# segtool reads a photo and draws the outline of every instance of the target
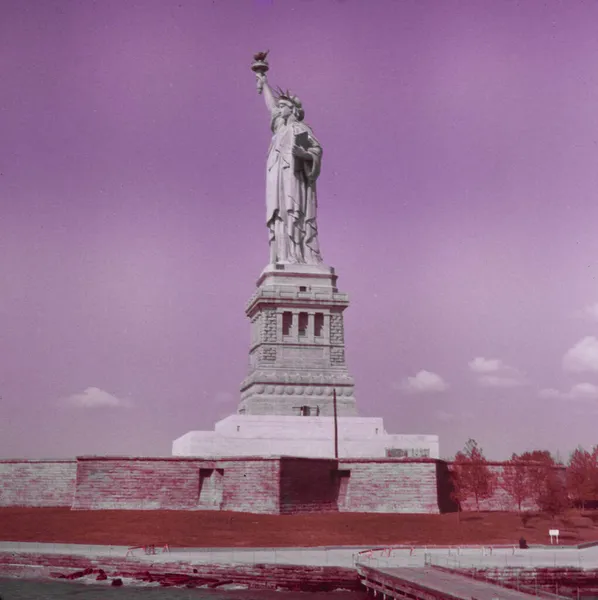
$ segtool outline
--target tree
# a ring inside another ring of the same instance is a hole
[[[554,459],[549,451],[545,450],[536,450],[529,452],[525,452],[519,456],[519,460],[523,462],[528,463],[526,467],[526,474],[528,482],[530,497],[539,503],[539,496],[545,493],[545,488],[548,476],[553,471],[556,464]]]
[[[479,512],[479,501],[488,498],[493,494],[496,481],[496,477],[489,468],[488,463],[484,456],[483,451],[474,439],[469,439],[463,451],[456,454],[453,464],[455,492],[454,497],[459,503],[471,498],[475,499],[476,509]]]
[[[569,499],[563,475],[552,469],[545,481],[542,489],[538,497],[538,505],[541,510],[555,518],[563,513],[570,505]]]
[[[511,459],[505,463],[499,482],[499,484],[507,493],[517,505],[520,514],[522,511],[522,504],[533,495],[532,489],[530,485],[530,479],[528,475],[527,464],[517,454],[513,454]]]
[[[462,503],[467,500],[467,496],[466,492],[461,483],[458,469],[456,469],[453,462],[453,468],[451,473],[452,477],[452,489],[450,493],[451,499],[456,503],[458,511],[459,522],[461,521]]]
[[[545,450],[535,450],[531,452],[524,452],[519,458],[527,462],[527,474],[529,479],[530,491],[540,510],[550,515],[554,518],[558,515],[563,513],[570,503],[562,465],[557,463],[549,451]]]
[[[598,486],[598,447],[595,447],[591,453],[579,446],[572,454],[569,461],[566,472],[566,484],[570,495],[584,510],[586,501],[595,499]]]

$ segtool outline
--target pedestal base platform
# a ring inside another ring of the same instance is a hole
[[[222,457],[245,456],[289,456],[323,458],[334,458],[334,418],[325,416],[244,415],[234,414],[216,423],[214,431],[190,431],[173,442],[172,456]],[[421,435],[389,434],[384,430],[382,418],[349,417],[338,417],[338,442],[339,458],[382,458],[386,457],[405,458],[439,458],[439,444],[437,435]]]

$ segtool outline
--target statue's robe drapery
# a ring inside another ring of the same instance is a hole
[[[268,153],[267,165],[266,200],[267,209],[266,222],[270,232],[271,262],[318,264],[322,262],[318,241],[316,180],[320,172],[322,152],[322,148],[308,125],[300,121],[290,119],[286,124],[280,116],[280,109],[274,108],[271,117],[272,139]],[[292,150],[297,134],[307,133],[308,151],[313,160],[306,160],[292,156]]]

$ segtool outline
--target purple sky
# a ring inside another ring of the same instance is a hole
[[[389,433],[439,433],[442,457],[450,457],[473,436],[494,460],[525,449],[548,448],[566,459],[573,446],[597,444],[598,400],[598,35],[597,2],[462,0],[364,1],[0,0],[0,457],[57,457],[92,454],[170,455],[171,441],[191,429],[212,429],[214,421],[236,411],[239,385],[246,373],[249,329],[243,308],[268,257],[264,214],[265,157],[269,141],[269,119],[249,68],[254,51],[270,48],[270,81],[298,93],[306,108],[306,118],[324,147],[323,171],[319,181],[319,226],[324,260],[338,270],[340,287],[353,302],[345,314],[348,365],[356,381],[358,407],[363,416],[383,416]]]

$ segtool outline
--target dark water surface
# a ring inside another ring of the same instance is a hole
[[[126,583],[121,587],[113,587],[106,583],[99,584],[76,581],[69,582],[49,580],[31,580],[11,578],[0,578],[0,600],[59,600],[63,599],[94,600],[135,600],[139,599],[160,600],[366,600],[367,596],[365,593],[343,591],[310,593],[302,592],[253,591],[244,589],[234,590],[213,590],[207,589],[165,588],[155,584],[133,585],[132,580],[122,579]],[[598,600],[598,595],[586,595],[580,590],[579,600]]]
[[[54,600],[69,599],[92,600],[134,600],[138,599],[161,600],[319,600],[364,600],[367,595],[356,592],[320,592],[314,593],[238,590],[214,590],[204,589],[168,588],[152,585],[134,586],[125,579],[123,587],[113,587],[108,584],[89,584],[78,582],[73,582],[0,578],[0,596],[2,600]]]

